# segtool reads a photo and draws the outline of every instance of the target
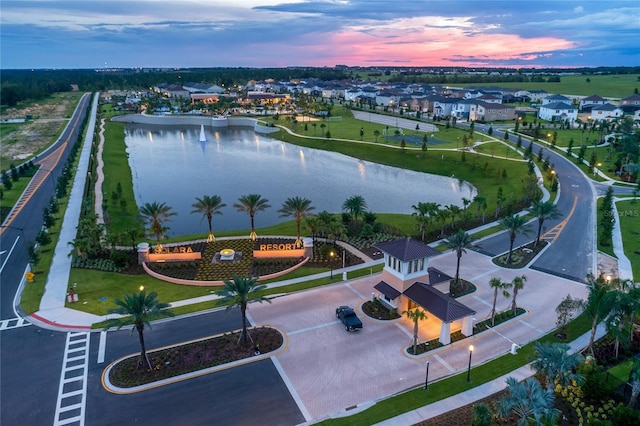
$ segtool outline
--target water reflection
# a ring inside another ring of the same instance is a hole
[[[318,212],[324,210],[339,213],[344,200],[353,195],[362,195],[371,211],[379,213],[412,213],[411,206],[419,202],[433,201],[445,205],[454,204],[462,207],[462,186],[467,184],[453,177],[449,178],[404,170],[359,160],[339,154],[295,146],[260,135],[248,129],[213,130],[205,128],[209,142],[199,142],[199,127],[163,127],[159,129],[137,125],[127,125],[125,140],[134,179],[134,191],[138,205],[153,201],[166,202],[179,214],[168,223],[170,236],[207,231],[207,222],[197,215],[190,213],[196,197],[218,194],[227,205],[213,221],[214,230],[249,229],[249,216],[237,211],[231,206],[242,194],[257,193],[268,199],[271,208],[255,215],[256,228],[282,222],[277,211],[288,197],[298,196],[309,198]]]

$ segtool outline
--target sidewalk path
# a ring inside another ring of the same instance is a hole
[[[506,380],[508,377],[512,377],[519,381],[523,380],[534,375],[535,371],[528,364],[500,377],[464,392],[419,408],[376,424],[376,426],[403,426],[416,424],[454,410],[466,405],[471,404],[503,390],[507,387]],[[588,344],[590,336],[590,330],[570,343],[571,352],[578,352],[584,349]],[[607,334],[604,325],[600,324],[596,333],[596,340]]]
[[[94,192],[95,196],[94,211],[97,216],[97,224],[104,224],[103,208],[102,208],[104,196],[103,195],[102,186],[104,179],[103,167],[104,167],[103,153],[104,141],[104,129],[105,119],[102,119],[100,123],[99,138],[96,155],[96,159],[97,163],[96,168],[96,176]]]

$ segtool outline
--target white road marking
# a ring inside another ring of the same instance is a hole
[[[337,324],[341,324],[340,320],[330,322],[309,327],[296,330],[291,332],[287,332],[287,334],[291,336],[292,335],[298,334],[310,331],[329,326]]]
[[[99,346],[98,353],[97,362],[98,364],[103,363],[105,359],[106,343],[107,332],[103,330],[100,334]]]
[[[456,370],[452,367],[437,354],[436,354],[432,357],[435,359],[439,362],[446,368],[451,372],[455,372]]]
[[[23,318],[10,318],[12,319],[1,320],[0,323],[0,331],[5,330],[22,327],[29,326],[32,324]]]
[[[17,236],[15,240],[10,250],[9,249],[9,253],[6,257],[0,268],[0,274],[4,268],[14,249],[16,245],[20,238],[20,236]],[[7,251],[5,249],[5,251],[3,253]]]
[[[490,307],[494,306],[492,304],[477,296],[473,296],[473,298],[489,307]]]
[[[90,336],[89,332],[68,332],[67,336],[60,378],[58,396],[53,426],[69,425],[84,426],[86,399]],[[68,385],[69,390],[64,388]],[[80,396],[80,401],[78,402],[78,396]],[[77,361],[83,361],[78,364]]]
[[[307,422],[311,421],[313,418],[308,411],[304,405],[302,400],[295,389],[278,360],[277,357],[271,357],[271,360],[276,368],[286,386],[297,405],[300,411],[304,417]]]

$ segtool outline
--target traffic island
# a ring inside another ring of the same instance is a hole
[[[269,326],[248,329],[251,339],[246,343],[239,342],[241,330],[208,337],[147,351],[153,369],[138,369],[140,353],[130,354],[115,361],[105,368],[102,375],[103,386],[107,391],[118,394],[130,394],[208,374],[268,358],[282,351],[286,347],[287,339],[284,332]]]

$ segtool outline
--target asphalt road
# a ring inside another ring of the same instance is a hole
[[[2,225],[0,240],[0,268],[0,319],[6,319],[15,317],[14,306],[14,298],[20,282],[26,271],[28,261],[27,252],[27,244],[34,240],[43,223],[42,213],[44,208],[49,204],[51,197],[55,195],[55,186],[67,159],[72,145],[76,142],[81,130],[81,123],[86,115],[91,98],[91,94],[85,94],[82,98],[68,124],[59,138],[47,151],[34,159],[34,163],[41,161],[50,153],[67,143],[66,147],[57,160],[53,158],[46,162],[47,167],[43,167],[42,172],[49,174],[37,190],[31,196],[20,212],[11,222]]]
[[[585,280],[587,274],[594,271],[596,251],[595,242],[595,193],[591,183],[574,164],[568,158],[553,151],[544,146],[534,143],[533,152],[537,154],[541,146],[544,151],[544,157],[549,156],[550,162],[555,165],[556,174],[560,185],[560,194],[557,201],[557,205],[563,216],[558,219],[545,221],[543,225],[543,232],[550,230],[564,221],[567,216],[571,215],[565,226],[560,230],[560,234],[535,262],[532,267],[539,270],[581,282]],[[504,232],[481,241],[481,251],[492,255],[496,255],[507,252],[509,248],[509,236]],[[537,219],[529,223],[531,231],[527,235],[519,234],[516,239],[514,247],[530,242],[535,237],[537,230]],[[476,129],[486,132],[490,126],[476,124]],[[504,133],[494,130],[495,138],[503,139]],[[516,137],[510,134],[510,139],[515,143]],[[527,147],[529,143],[525,141],[522,146]]]
[[[87,398],[86,425],[112,425],[129,424],[152,425],[207,425],[218,424],[241,425],[290,425],[304,422],[304,418],[271,360],[266,360],[130,395],[118,395],[107,392],[101,385],[101,376],[106,364],[97,364],[99,334],[92,335]],[[157,323],[145,333],[145,341],[149,349],[241,328],[241,316],[238,310],[227,311],[220,311]],[[108,333],[105,358],[107,363],[120,357],[139,351],[137,334],[124,330]]]

